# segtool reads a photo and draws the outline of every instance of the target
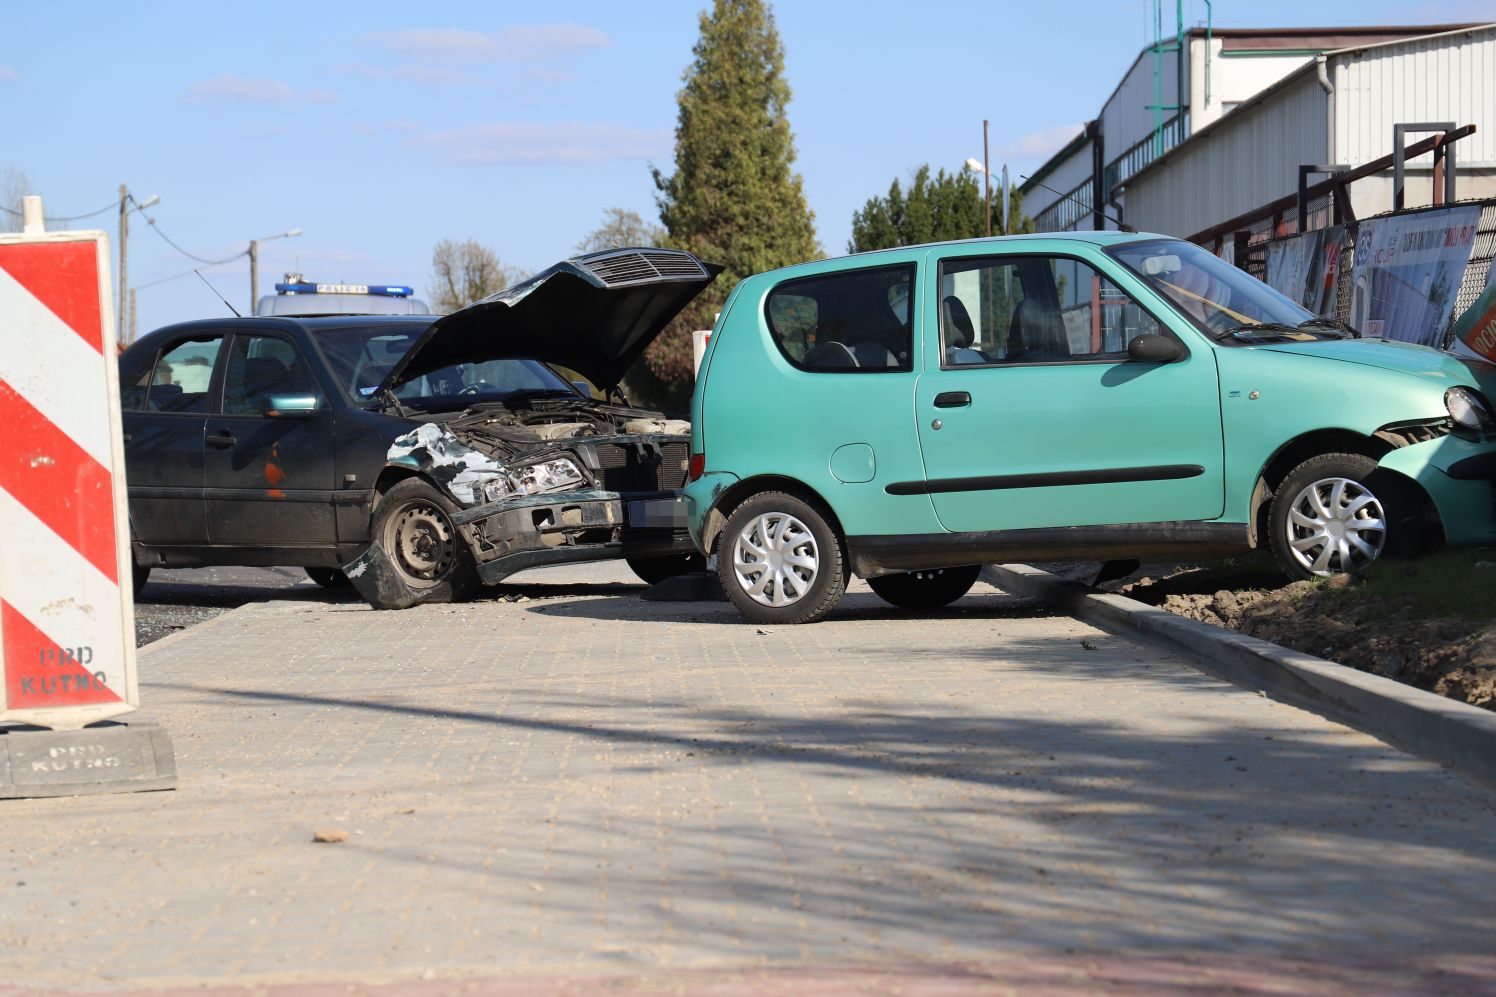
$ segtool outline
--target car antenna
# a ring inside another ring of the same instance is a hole
[[[194,269],[193,273],[199,277],[214,293],[237,318],[242,318],[242,316],[226,298],[214,288],[198,270]]]
[[[1083,207],[1089,207],[1072,195],[1065,194],[1043,183],[1020,174],[1020,179],[1025,180],[1058,195]],[[1104,218],[1118,226],[1119,232],[1136,234],[1136,228],[1105,212],[1092,208]]]

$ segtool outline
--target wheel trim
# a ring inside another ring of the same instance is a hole
[[[404,507],[391,517],[387,545],[399,570],[410,580],[431,585],[438,583],[452,568],[455,556],[451,526],[442,510],[428,502],[415,502]]]
[[[1304,487],[1292,500],[1284,529],[1290,555],[1306,571],[1319,576],[1361,570],[1380,555],[1386,543],[1387,533],[1385,509],[1373,493],[1360,482],[1342,477],[1319,479]]]
[[[819,573],[820,559],[817,543],[809,528],[794,516],[780,512],[769,512],[755,517],[739,531],[734,541],[732,554],[734,577],[745,594],[762,605],[778,608],[794,605],[809,593]]]

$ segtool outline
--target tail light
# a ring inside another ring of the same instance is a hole
[[[687,481],[693,481],[697,480],[704,474],[705,466],[705,457],[704,453],[694,453],[689,456],[687,472]]]

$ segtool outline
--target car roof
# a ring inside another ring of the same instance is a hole
[[[313,336],[346,328],[366,328],[372,326],[407,327],[413,330],[422,329],[434,322],[438,316],[430,315],[362,315],[300,316],[289,315],[277,316],[231,317],[187,321],[159,328],[136,339],[128,348],[133,350],[137,345],[185,335],[243,331],[297,328]]]

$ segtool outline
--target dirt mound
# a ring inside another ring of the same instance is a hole
[[[1221,588],[1207,593],[1199,590],[1202,579],[1187,571],[1169,577],[1140,579],[1118,587],[1120,593],[1186,617],[1221,626],[1489,709],[1496,710],[1496,627],[1488,621],[1421,616],[1413,606],[1400,606],[1366,591],[1348,575],[1339,575],[1324,581],[1297,582],[1270,589]]]

